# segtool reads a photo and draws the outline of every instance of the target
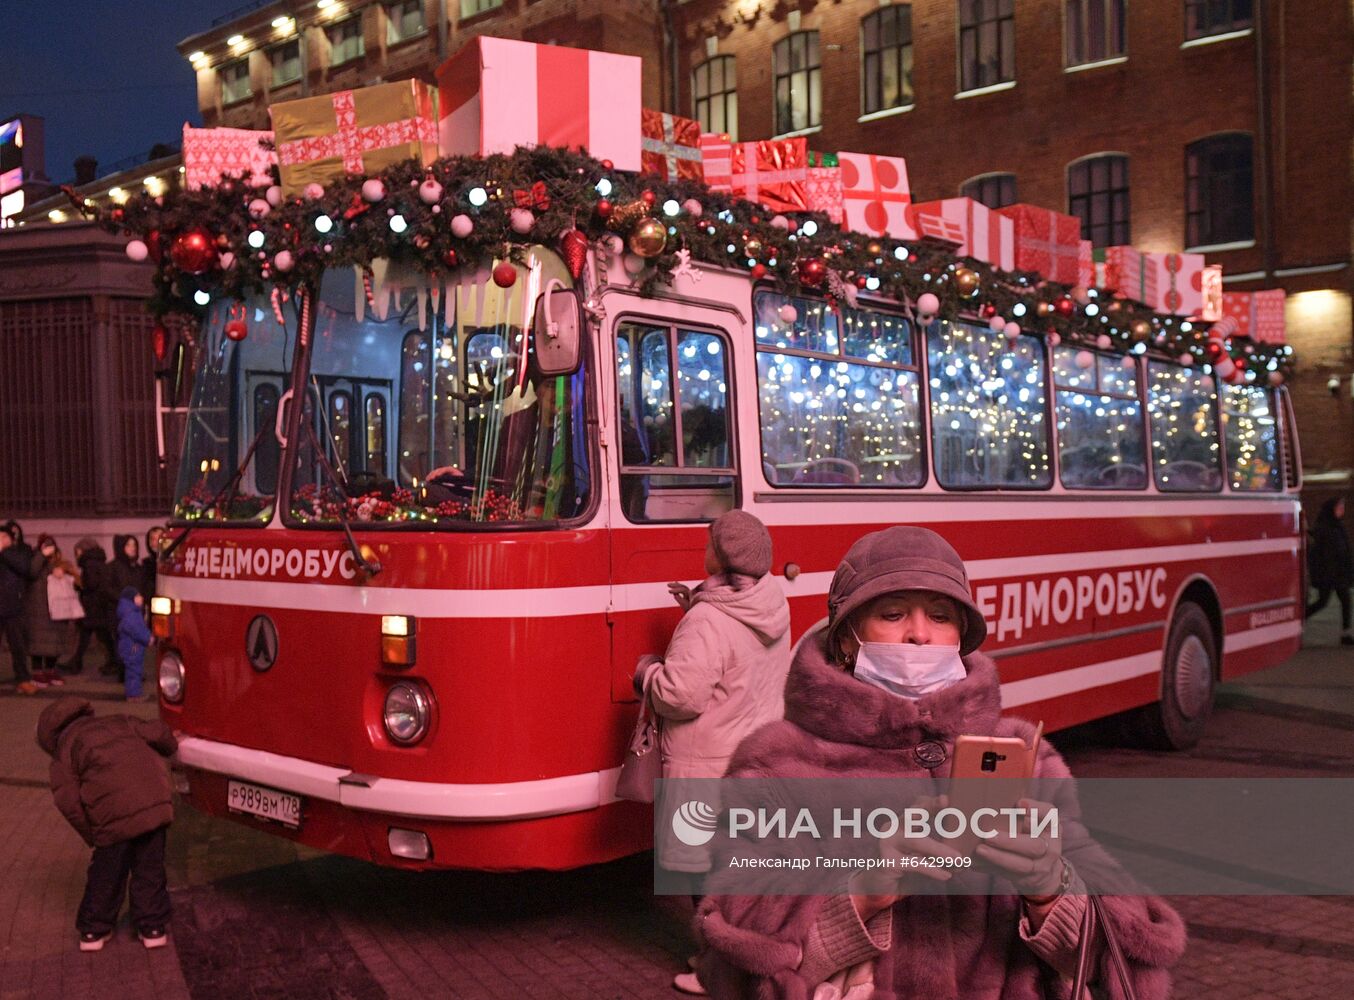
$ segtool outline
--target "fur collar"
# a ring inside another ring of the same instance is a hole
[[[994,662],[978,652],[962,658],[968,674],[964,680],[916,700],[904,699],[862,682],[832,663],[826,655],[826,629],[822,627],[804,638],[799,645],[789,673],[785,694],[786,720],[815,736],[829,741],[881,748],[906,748],[928,739],[947,741],[962,733],[992,733],[1000,716],[1000,687]]]

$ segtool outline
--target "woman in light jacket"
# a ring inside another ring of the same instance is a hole
[[[669,587],[685,612],[662,658],[644,657],[635,676],[659,722],[663,778],[722,778],[736,747],[748,734],[783,715],[785,682],[790,660],[790,608],[777,579],[770,574],[773,547],[766,527],[753,514],[733,509],[712,523],[705,555],[706,580],[693,591],[678,583]],[[673,872],[704,873],[711,863],[706,848],[689,846],[676,839],[669,824],[659,824],[656,833],[657,864]],[[693,974],[679,975],[673,984],[688,993],[701,991]]]

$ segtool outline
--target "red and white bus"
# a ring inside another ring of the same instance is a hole
[[[1001,667],[1005,708],[1055,729],[1135,708],[1140,732],[1160,745],[1187,746],[1199,737],[1218,681],[1279,662],[1299,647],[1301,610],[1298,446],[1285,390],[1261,385],[1216,385],[1206,371],[1150,355],[1101,353],[993,332],[985,322],[937,322],[922,330],[888,302],[792,299],[731,270],[688,264],[658,296],[641,297],[618,262],[595,257],[582,284],[551,251],[536,247],[507,290],[481,272],[455,275],[444,288],[366,291],[350,271],[329,272],[307,306],[218,302],[204,327],[175,517],[186,533],[162,570],[154,620],[164,639],[159,683],[163,715],[180,732],[192,803],[313,846],[397,866],[560,869],[612,859],[648,846],[650,811],[613,799],[615,776],[636,711],[630,677],[639,654],[662,651],[679,617],[665,584],[699,579],[709,519],[737,505],[768,523],[797,638],[825,613],[825,592],[842,553],[863,533],[897,523],[936,528],[963,554]]]

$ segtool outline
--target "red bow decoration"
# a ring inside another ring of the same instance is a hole
[[[520,208],[547,211],[550,207],[550,199],[547,193],[546,186],[543,181],[536,181],[529,190],[515,189],[513,195],[516,206]]]
[[[360,194],[354,193],[351,201],[343,216],[345,220],[351,220],[370,210],[371,205],[363,199]]]

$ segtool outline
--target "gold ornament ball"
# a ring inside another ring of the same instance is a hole
[[[1044,301],[1037,302],[1036,311],[1040,317],[1045,317],[1051,314],[1053,310],[1053,307],[1051,303]]]
[[[872,256],[880,256],[883,251],[882,245],[877,242],[870,242],[867,247],[867,252]]]
[[[655,257],[662,253],[665,247],[667,234],[665,224],[653,219],[646,219],[639,224],[630,236],[628,241],[630,249],[639,256],[647,259]]]
[[[1131,338],[1136,342],[1140,342],[1148,340],[1151,336],[1152,330],[1151,324],[1144,320],[1137,320],[1132,323],[1130,327]]]
[[[746,256],[754,258],[758,256],[763,250],[763,244],[754,237],[745,241],[744,248]]]
[[[980,275],[971,268],[960,267],[954,272],[954,279],[956,290],[961,296],[968,297],[977,293],[980,286]]]
[[[641,199],[614,207],[607,221],[608,228],[620,233],[628,232],[649,215],[649,206]]]
[[[1109,313],[1118,313],[1122,310],[1123,306],[1122,302],[1118,300],[1112,300],[1106,307],[1106,311]]]

